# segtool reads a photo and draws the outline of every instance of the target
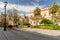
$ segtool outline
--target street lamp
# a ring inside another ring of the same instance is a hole
[[[3,2],[5,3],[4,10],[5,8],[5,17],[4,20],[5,18],[4,25],[4,31],[6,31],[6,10],[7,2]]]

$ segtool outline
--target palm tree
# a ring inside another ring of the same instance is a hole
[[[36,8],[33,12],[34,14],[34,19],[36,20],[36,24],[37,26],[37,21],[40,20],[41,14],[40,15],[41,9],[37,7]]]
[[[51,6],[50,4],[49,11],[49,13],[53,14],[52,15],[52,19],[54,22],[54,19],[56,15],[57,9],[58,11],[59,5],[55,2],[53,2]]]

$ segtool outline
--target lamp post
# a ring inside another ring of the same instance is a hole
[[[4,20],[5,18],[4,25],[4,31],[6,31],[6,10],[7,2],[3,2],[5,3],[4,10],[5,8],[5,17]]]

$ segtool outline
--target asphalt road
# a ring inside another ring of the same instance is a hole
[[[0,27],[0,40],[60,40],[60,37],[55,37],[46,35],[40,34],[35,33],[26,31],[21,30],[17,31],[19,30],[11,30],[3,31],[2,27],[1,29]]]

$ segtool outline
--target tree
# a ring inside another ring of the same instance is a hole
[[[12,20],[13,14],[13,9],[9,9],[8,11],[7,9],[7,15],[9,16],[9,20]]]
[[[29,20],[28,16],[24,15],[25,21],[26,22],[27,22],[28,24]]]
[[[58,11],[59,5],[55,2],[54,2],[50,5],[49,9],[49,13],[53,14],[52,15],[52,16],[53,21],[56,15],[57,9]]]
[[[13,9],[9,9],[7,12],[11,20],[12,20],[13,20],[14,24],[16,24],[17,26],[19,19],[18,10],[14,8]],[[14,19],[12,19],[12,18],[13,18]]]
[[[7,15],[9,15],[11,17],[13,14],[13,9],[9,9],[8,11],[7,9]]]
[[[36,22],[40,19],[41,15],[41,13],[40,15],[41,9],[37,7],[36,8],[33,12],[34,14],[34,18],[36,21]],[[37,26],[37,23],[36,24]]]
[[[36,9],[34,11],[34,16],[40,16],[40,12],[41,12],[40,8],[36,7]]]
[[[15,9],[13,9],[13,16],[14,22],[17,26],[19,19],[18,11]]]

